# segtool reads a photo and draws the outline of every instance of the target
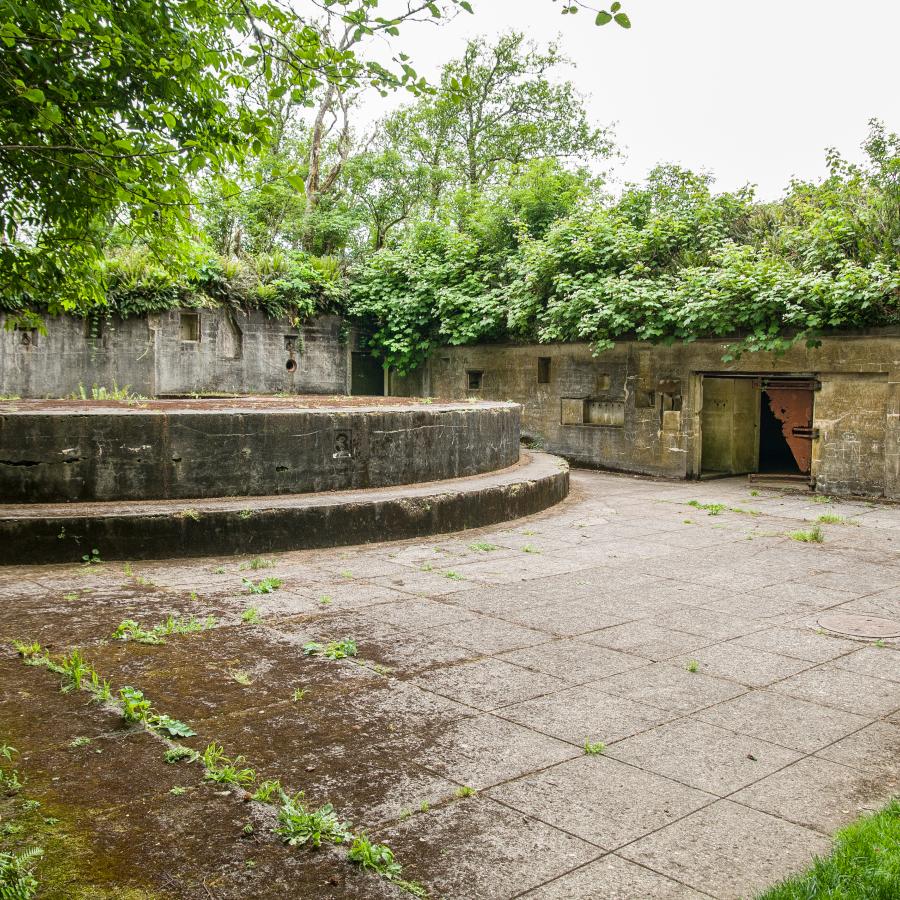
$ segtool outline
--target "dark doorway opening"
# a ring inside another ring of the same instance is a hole
[[[351,394],[366,396],[383,396],[385,392],[384,387],[384,369],[382,363],[368,352],[360,351],[353,351],[351,359]]]
[[[761,473],[801,474],[800,469],[783,432],[783,424],[772,411],[772,401],[768,391],[763,390],[760,395],[759,465],[757,470]]]

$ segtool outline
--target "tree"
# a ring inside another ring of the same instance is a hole
[[[350,194],[353,202],[365,209],[369,235],[368,247],[376,251],[384,247],[391,232],[398,226],[409,220],[415,211],[421,208],[423,196],[427,193],[430,179],[429,172],[425,166],[404,159],[396,150],[389,148],[380,150],[367,150],[350,160],[347,171]]]
[[[273,141],[273,121],[242,101],[255,83],[269,84],[277,61],[288,63],[290,77],[270,86],[273,100],[288,94],[293,102],[306,104],[320,85],[335,93],[365,82],[380,87],[425,87],[404,56],[391,68],[357,58],[352,45],[367,34],[397,35],[399,24],[424,15],[438,18],[446,8],[472,9],[467,0],[381,2],[391,11],[379,15],[380,0],[303,0],[306,16],[277,0],[81,0],[76,6],[62,0],[5,0],[0,6],[0,260],[0,300],[7,309],[37,302],[58,310],[103,301],[100,256],[105,231],[116,221],[139,240],[170,254],[178,250],[177,236],[189,225],[192,202],[189,180],[201,171],[224,173],[248,154],[259,154]],[[317,15],[340,18],[351,39],[345,47],[327,44]],[[292,172],[272,176],[292,179]]]
[[[385,125],[386,133],[394,138],[400,151],[430,166],[439,176],[435,183],[438,194],[448,179],[439,173],[448,172],[454,182],[476,192],[527,161],[552,158],[562,161],[593,160],[610,156],[612,145],[608,132],[590,127],[582,101],[571,82],[553,83],[548,75],[564,61],[554,44],[544,51],[525,41],[521,33],[512,32],[499,38],[492,46],[482,39],[470,40],[462,57],[445,65],[436,95],[422,98],[414,107],[395,114]]]

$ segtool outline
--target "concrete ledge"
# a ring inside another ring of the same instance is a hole
[[[151,401],[134,406],[116,402],[20,401],[0,404],[0,497],[5,502],[32,503],[166,500],[275,495],[388,487],[470,476],[502,469],[515,463],[519,454],[519,407],[513,403],[491,402],[426,403],[395,398],[251,398]]]
[[[306,495],[182,501],[149,501],[130,503],[28,504],[0,507],[0,565],[76,562],[96,547],[102,559],[151,559],[246,553],[250,554],[349,545],[416,537],[486,526],[539,512],[566,498],[569,487],[568,464],[553,455],[524,451],[518,464],[501,471],[467,478],[410,486]]]

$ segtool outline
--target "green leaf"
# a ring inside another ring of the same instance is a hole
[[[170,128],[175,128],[177,124],[177,120],[173,114],[169,112],[163,112],[163,119],[166,125]]]
[[[597,13],[595,21],[595,25],[601,26],[609,23],[613,19],[612,15],[608,12],[602,10]]]
[[[305,194],[305,182],[302,176],[294,174],[290,175],[286,175],[285,179],[298,193]]]
[[[45,96],[42,90],[35,88],[31,88],[24,91],[21,96],[26,99],[35,103],[43,103],[45,100]]]
[[[617,13],[614,17],[615,22],[623,28],[627,29],[631,28],[631,23],[629,18],[626,13]]]

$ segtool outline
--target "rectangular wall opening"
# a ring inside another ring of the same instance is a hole
[[[180,313],[180,337],[182,342],[191,342],[195,343],[200,341],[200,317],[199,313]]]
[[[538,371],[537,380],[539,384],[550,384],[551,378],[551,357],[538,357]]]
[[[483,371],[475,370],[467,370],[466,375],[467,391],[478,391],[482,390],[483,380]]]

